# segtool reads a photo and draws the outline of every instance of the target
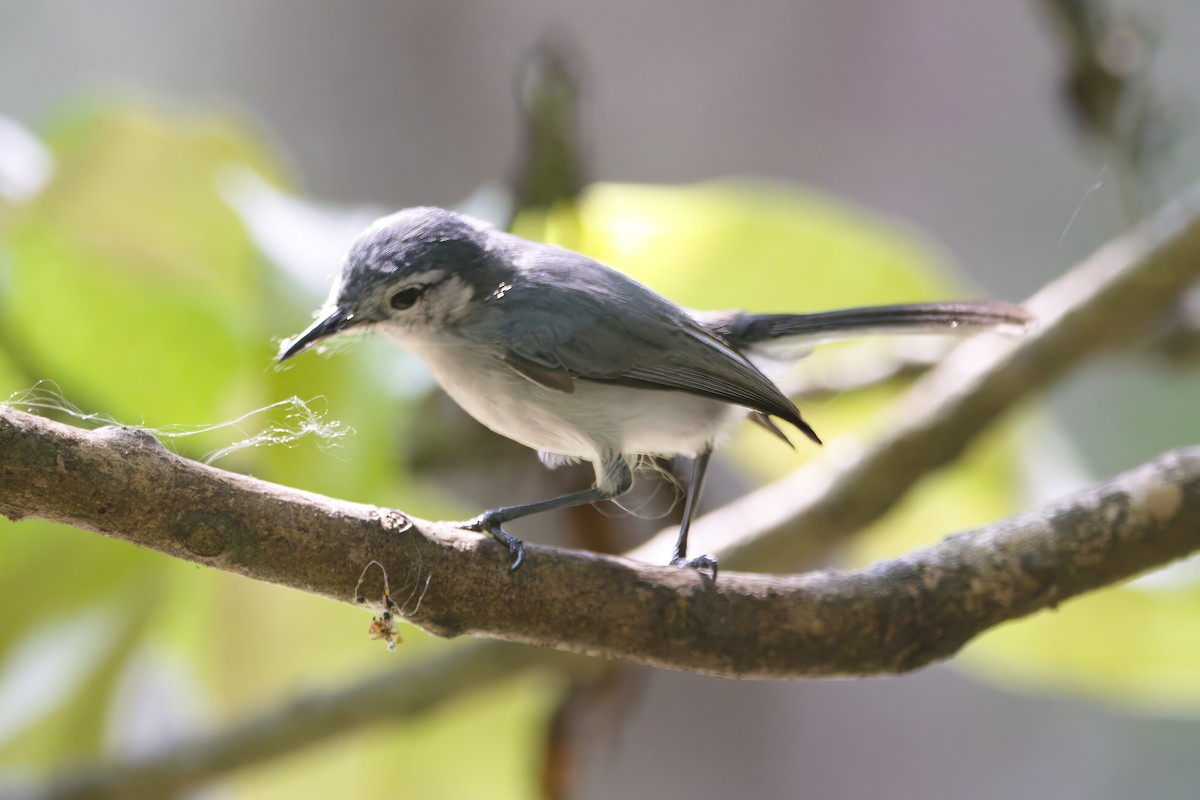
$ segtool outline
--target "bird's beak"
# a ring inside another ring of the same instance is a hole
[[[281,346],[281,350],[276,362],[282,362],[307,349],[318,341],[329,337],[347,328],[354,317],[353,313],[336,306],[332,311],[321,317],[300,334],[289,342],[285,341]]]

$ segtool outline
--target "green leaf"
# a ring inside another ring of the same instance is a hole
[[[266,175],[277,176],[280,170],[239,126],[214,114],[165,113],[134,106],[94,107],[59,124],[47,134],[57,163],[54,180],[9,226],[4,241],[8,274],[0,305],[7,332],[38,379],[54,379],[74,402],[125,420],[157,424],[210,421],[228,416],[248,399],[238,389],[270,359],[270,341],[259,320],[263,264],[235,213],[219,197],[220,176],[234,164],[249,165]]]
[[[270,369],[278,338],[303,328],[311,305],[282,277],[273,275],[219,189],[225,171],[248,168],[278,182],[280,169],[245,126],[228,116],[126,104],[91,107],[57,123],[47,134],[57,161],[54,183],[0,229],[0,321],[0,392],[6,395],[46,378],[60,386],[66,402],[125,422],[160,427],[215,424],[295,394],[357,429],[330,453],[312,436],[289,447],[255,447],[231,453],[219,465],[299,487],[378,504],[423,506],[400,458],[399,434],[412,403],[388,384],[397,353],[386,343],[362,343],[332,358],[310,357],[300,368]],[[305,688],[348,681],[447,645],[411,630],[397,655],[367,637],[370,612],[177,561],[86,533],[34,521],[0,522],[0,582],[12,596],[35,598],[0,618],[0,655],[28,641],[62,644],[38,650],[56,659],[73,645],[90,648],[69,687],[14,723],[22,726],[0,751],[0,762],[60,766],[101,752],[126,721],[112,717],[114,690],[137,652],[164,649],[188,665],[216,720],[236,721]],[[414,771],[445,760],[444,784],[453,788],[466,778],[449,766],[464,756],[462,746],[446,747],[445,735],[425,738],[385,730],[366,733],[285,765],[282,771],[303,776],[293,787],[343,786],[348,764],[365,796],[383,794],[394,782],[393,772],[372,766],[402,738]],[[527,735],[503,749],[482,741],[468,757],[490,769],[475,782],[521,784],[513,775],[526,773]],[[538,700],[520,692],[480,697],[474,712],[519,728],[539,724]],[[198,437],[165,438],[165,444],[196,457],[259,431],[267,419],[258,416],[234,429],[222,428]],[[62,622],[103,604],[121,621],[101,646],[73,633]],[[455,731],[471,724],[467,714],[442,723],[432,719],[424,728]],[[392,587],[402,593],[419,575],[391,575]],[[261,774],[292,787],[281,772],[267,767]]]

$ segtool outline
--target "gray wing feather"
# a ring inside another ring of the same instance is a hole
[[[703,328],[686,312],[635,281],[581,255],[549,246],[524,251],[522,268],[503,297],[490,302],[506,304],[505,313],[482,313],[474,316],[463,332],[503,349],[502,361],[523,377],[557,391],[571,391],[575,380],[606,382],[640,388],[681,391],[716,399],[789,421],[815,441],[819,441],[791,401],[746,358],[713,333]]]
[[[517,351],[509,349],[501,358],[502,362],[523,377],[532,382],[553,390],[568,394],[574,392],[575,388],[574,380],[570,373],[560,365],[549,366],[536,359],[527,356]]]

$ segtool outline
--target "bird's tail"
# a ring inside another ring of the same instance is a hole
[[[1024,330],[1033,319],[1023,307],[996,301],[958,301],[864,307],[808,314],[755,314],[741,313],[710,321],[711,329],[736,349],[773,344],[802,348],[827,342],[878,334],[969,333],[991,328],[1007,328],[1017,331]]]

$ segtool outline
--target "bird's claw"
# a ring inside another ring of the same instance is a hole
[[[503,530],[500,522],[496,520],[490,512],[484,512],[476,518],[460,525],[463,529],[488,534],[508,548],[514,559],[509,568],[509,572],[514,572],[520,567],[525,559],[526,552],[522,541]]]
[[[718,562],[714,557],[707,555],[702,555],[688,559],[681,557],[673,558],[669,565],[674,566],[680,566],[694,569],[703,574],[707,571],[708,576],[715,581],[718,574]]]

